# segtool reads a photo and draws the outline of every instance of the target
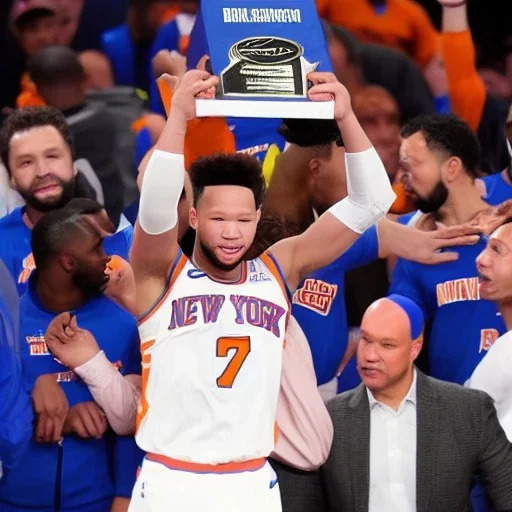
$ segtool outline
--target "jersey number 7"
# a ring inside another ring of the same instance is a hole
[[[216,380],[218,388],[232,388],[235,380],[251,349],[251,344],[249,335],[242,337],[222,337],[217,340],[216,349],[216,357],[228,357],[229,351],[234,348],[235,352],[222,374]]]

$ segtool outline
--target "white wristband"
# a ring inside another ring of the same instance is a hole
[[[345,156],[348,196],[331,207],[328,211],[353,231],[361,234],[374,224],[388,212],[396,197],[383,164],[374,147],[360,153],[347,153]]]
[[[154,150],[143,177],[138,218],[140,226],[148,235],[158,235],[166,232],[175,227],[178,221],[178,204],[183,189],[185,168],[183,155],[170,153],[159,150]]]

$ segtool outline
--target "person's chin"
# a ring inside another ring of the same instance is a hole
[[[364,368],[359,368],[359,373],[362,380],[365,385],[371,390],[375,389],[379,389],[384,383],[384,375],[380,370]]]

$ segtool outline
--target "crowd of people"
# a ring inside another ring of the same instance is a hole
[[[418,0],[315,0],[333,72],[310,72],[308,100],[334,103],[334,119],[198,118],[195,101],[214,98],[219,84],[194,28],[201,0],[11,0],[6,3],[8,52],[19,72],[1,99],[0,164],[0,512],[162,512],[170,510],[197,512],[397,512],[512,512],[512,377],[509,372],[512,317],[512,56],[503,40],[503,60],[491,68],[478,51],[468,20],[471,0],[431,0],[443,12],[440,30]]]

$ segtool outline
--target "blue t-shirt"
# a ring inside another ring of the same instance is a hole
[[[136,477],[136,472],[143,455],[136,445],[133,436],[119,437],[109,430],[101,439],[82,439],[74,435],[65,436],[62,446],[55,444],[42,444],[32,441],[16,467],[5,472],[0,484],[0,508],[3,512],[37,511],[54,512],[56,502],[60,501],[62,511],[101,512],[109,510],[114,496],[130,497]],[[138,331],[135,317],[102,295],[92,299],[75,312],[79,326],[90,331],[109,360],[119,366],[122,374],[140,374],[141,368]],[[68,371],[48,351],[43,335],[55,314],[46,311],[40,302],[35,287],[36,272],[30,279],[27,293],[22,298],[20,304],[20,344],[23,386],[30,393],[39,375]],[[95,400],[80,378],[61,385],[67,397],[70,408],[79,403]]]
[[[506,182],[501,172],[500,173],[489,175],[482,178],[483,181],[486,187],[486,194],[485,201],[492,205],[497,205],[512,198],[512,186]]]
[[[35,266],[31,251],[31,231],[27,226],[23,220],[23,207],[19,207],[14,210],[8,215],[0,219],[0,258],[5,264],[16,283],[20,297],[26,291],[28,279]],[[105,252],[109,255],[117,255],[128,260],[133,234],[133,228],[125,219],[123,224],[120,225],[120,229],[114,234],[104,239],[104,244]]]
[[[324,384],[334,378],[338,367],[345,353],[348,341],[348,329],[344,293],[345,273],[353,269],[364,265],[378,258],[378,239],[376,227],[371,227],[352,246],[352,247],[331,264],[313,273],[303,281],[293,295],[292,313],[299,323],[307,338],[311,349],[318,385]],[[346,390],[355,387],[359,382],[359,377],[355,372],[354,381],[346,383]]]
[[[476,267],[476,258],[486,246],[486,242],[482,239],[477,245],[451,248],[459,253],[459,259],[453,262],[436,265],[426,265],[400,259],[395,268],[391,286],[391,293],[397,293],[409,297],[421,307],[427,319],[433,320],[429,340],[429,351],[430,373],[433,377],[443,380],[462,384],[469,378],[473,371],[497,338],[507,331],[495,303],[479,299],[478,274]]]

